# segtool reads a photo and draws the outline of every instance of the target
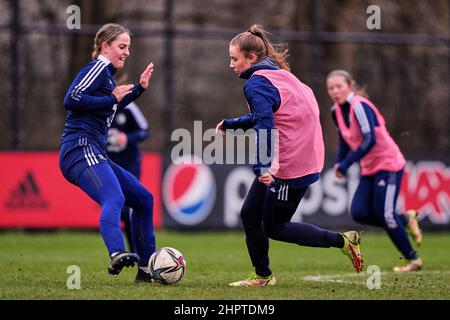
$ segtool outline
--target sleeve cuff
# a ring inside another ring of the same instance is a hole
[[[223,122],[223,128],[226,129],[231,129],[231,120],[227,119],[224,119]]]
[[[346,173],[348,169],[349,165],[345,163],[341,163],[338,167],[337,170],[343,174],[347,174]]]
[[[258,177],[266,173],[270,173],[271,174],[269,170],[271,168],[269,167],[254,166],[253,169],[254,174]]]

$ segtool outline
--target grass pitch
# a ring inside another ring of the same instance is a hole
[[[187,272],[180,283],[168,286],[156,284],[134,284],[135,269],[127,268],[117,277],[110,276],[106,270],[109,259],[99,232],[60,232],[42,233],[0,232],[0,299],[127,299],[188,300],[279,299],[289,300],[306,299],[450,299],[450,233],[426,233],[419,251],[424,261],[423,271],[407,274],[394,274],[392,266],[403,262],[385,233],[363,233],[362,248],[365,262],[363,272],[355,274],[348,258],[337,249],[308,248],[271,240],[271,267],[277,280],[277,286],[258,288],[231,288],[227,283],[245,278],[252,269],[245,244],[243,232],[217,232],[185,233],[157,231],[157,247],[168,246],[177,248],[185,255],[187,262]],[[73,264],[79,266],[81,271],[81,289],[67,289],[66,283],[70,275],[66,269]],[[366,272],[369,265],[378,265],[381,271],[381,289],[368,289],[367,281],[371,274]]]

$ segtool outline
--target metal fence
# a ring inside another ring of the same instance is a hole
[[[302,31],[278,30],[273,32],[274,36],[283,41],[291,43],[308,43],[312,72],[314,76],[311,86],[316,90],[320,85],[318,76],[321,72],[321,63],[323,46],[330,43],[351,44],[372,44],[402,46],[415,46],[446,47],[448,51],[448,65],[450,74],[450,36],[441,35],[415,34],[371,32],[331,32],[321,30],[320,15],[320,0],[309,0],[310,31]],[[21,103],[21,98],[19,90],[19,85],[23,80],[19,69],[21,56],[19,43],[24,35],[36,34],[55,35],[94,35],[100,25],[83,24],[82,29],[69,30],[65,24],[44,25],[37,23],[23,23],[21,17],[20,0],[9,0],[10,12],[10,23],[0,24],[0,33],[9,33],[10,43],[10,86],[11,90],[9,102],[10,114],[10,136],[9,145],[11,150],[21,150],[19,135],[21,124],[19,113],[19,107]],[[228,40],[241,31],[236,29],[228,29],[180,28],[175,25],[173,19],[173,13],[176,5],[173,0],[164,0],[164,15],[165,27],[161,28],[135,27],[130,26],[135,36],[161,38],[164,42],[164,114],[165,134],[168,138],[173,130],[174,88],[176,70],[174,60],[174,41],[179,38],[188,39],[211,39]]]

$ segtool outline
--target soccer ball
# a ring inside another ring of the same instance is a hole
[[[181,280],[185,274],[186,268],[186,262],[184,257],[181,252],[176,249],[169,247],[164,247],[155,251],[151,256],[149,260],[148,268],[149,272],[153,279],[163,284],[173,284]]]

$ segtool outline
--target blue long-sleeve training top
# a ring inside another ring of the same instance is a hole
[[[68,111],[64,131],[60,141],[62,143],[76,139],[81,136],[90,138],[96,141],[106,154],[106,147],[108,130],[112,122],[117,111],[121,110],[131,102],[138,98],[145,90],[139,83],[135,85],[131,92],[118,103],[117,99],[112,93],[116,85],[113,77],[116,71],[114,67],[107,58],[101,55],[83,67],[76,76],[65,96],[64,101],[64,107]]]
[[[256,131],[256,158],[253,167],[254,172],[258,177],[270,168],[272,162],[261,161],[260,156],[260,148],[263,143],[266,150],[265,159],[272,159],[272,152],[271,147],[272,139],[271,134],[274,128],[274,114],[279,108],[281,104],[281,98],[278,89],[265,77],[258,75],[252,76],[255,71],[263,69],[274,70],[279,70],[278,66],[272,59],[264,59],[243,72],[240,77],[247,80],[244,85],[244,94],[250,108],[250,113],[238,118],[229,119],[225,119],[223,125],[225,129],[241,129],[246,130],[252,128]],[[265,134],[261,134],[261,130],[266,130]],[[261,137],[267,140],[261,142]]]

